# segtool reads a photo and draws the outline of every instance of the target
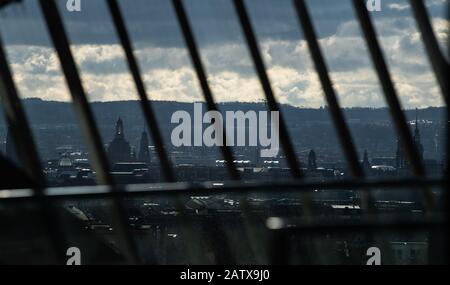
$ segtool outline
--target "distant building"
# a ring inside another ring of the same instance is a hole
[[[417,109],[416,112],[415,128],[414,133],[414,142],[420,157],[423,162],[423,157],[424,149],[422,144],[421,141],[420,130],[419,132],[418,124]]]
[[[373,157],[371,158],[371,162],[372,166],[377,165],[383,165],[390,166],[395,168],[396,164],[396,157],[394,156],[392,157]]]
[[[58,162],[57,176],[58,178],[69,179],[72,177],[74,177],[78,174],[78,170],[75,167],[72,160],[68,154],[64,154]]]
[[[314,150],[310,150],[308,157],[308,171],[313,171],[317,169],[316,156],[316,154]]]
[[[406,169],[408,167],[407,165],[407,161],[403,148],[402,144],[399,138],[397,140],[397,146],[396,157],[395,162],[396,160],[395,166],[398,170],[402,169]]]
[[[317,163],[317,159],[316,152],[312,149],[311,149],[308,155],[308,162],[307,167],[305,170],[305,174],[308,179],[314,180],[318,180],[318,181],[330,178],[334,178],[335,177],[337,173],[334,168],[325,167],[318,167]]]
[[[406,155],[404,151],[403,146],[399,138],[397,141],[396,162],[396,166],[397,170],[403,170],[408,169],[408,163]],[[417,110],[416,109],[416,114],[415,127],[414,134],[413,138],[415,146],[421,160],[423,161],[423,157],[424,149],[421,140],[420,132],[418,124]]]
[[[112,164],[119,162],[128,162],[132,161],[131,148],[129,142],[125,138],[124,131],[123,122],[120,117],[116,123],[115,134],[113,139],[110,143],[107,150],[109,161]]]
[[[371,174],[372,167],[368,157],[368,153],[367,150],[365,150],[363,159],[362,166],[364,173],[368,175]]]
[[[138,155],[138,159],[141,163],[142,162],[149,164],[150,162],[150,158],[149,145],[147,132],[144,130],[141,135],[139,152]]]

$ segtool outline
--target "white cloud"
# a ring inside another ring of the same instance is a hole
[[[389,8],[395,10],[401,10],[399,11],[405,10],[410,8],[409,4],[407,4],[391,3],[387,5],[388,7]]]
[[[399,94],[404,107],[441,106],[442,102],[435,78],[432,73],[418,32],[411,17],[403,20],[393,19],[377,19],[376,23],[383,49]],[[359,27],[355,21],[346,21],[339,26],[336,34],[319,40],[331,73],[332,78],[342,106],[366,106],[379,107],[385,105],[381,90],[363,39],[360,35]],[[323,93],[312,63],[307,45],[303,40],[266,40],[260,44],[262,53],[266,62],[273,89],[280,102],[297,106],[316,107],[325,105]],[[177,47],[164,48],[147,46],[136,51],[150,99],[158,100],[197,101],[202,99],[196,76],[191,67],[186,49]],[[106,45],[77,45],[72,47],[75,58],[80,68],[84,85],[91,101],[108,101],[137,99],[135,87],[127,68],[120,45]],[[264,98],[246,47],[243,43],[231,43],[204,46],[201,51],[208,74],[211,88],[218,101],[258,101]],[[57,58],[52,48],[37,46],[11,45],[7,50],[20,92],[23,97],[38,97],[49,100],[69,101],[70,97],[64,82]],[[443,19],[434,19],[433,24],[440,43],[447,43],[449,23]]]

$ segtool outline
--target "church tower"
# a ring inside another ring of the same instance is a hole
[[[115,133],[114,137],[109,146],[107,150],[108,157],[111,164],[119,162],[129,162],[132,160],[131,153],[131,149],[130,145],[126,139],[125,139],[123,122],[120,116],[117,122],[116,121]]]
[[[121,118],[119,117],[118,121],[116,123],[116,128],[115,137],[118,138],[124,138],[124,133],[123,122]]]
[[[415,126],[413,140],[419,155],[420,159],[423,160],[423,154],[424,150],[423,146],[421,142],[421,137],[419,127],[418,115],[418,111],[416,107],[416,111]],[[408,166],[408,162],[401,143],[400,139],[398,139],[397,142],[396,163],[396,168],[399,169],[406,169]]]
[[[310,150],[308,157],[308,171],[313,171],[317,169],[316,156],[315,152],[314,150]]]
[[[419,156],[423,161],[423,154],[424,150],[423,146],[421,142],[421,138],[419,129],[418,124],[418,116],[417,114],[418,112],[416,107],[416,114],[415,125],[414,136],[414,140],[417,150],[419,154]]]
[[[366,174],[370,174],[371,170],[371,165],[368,157],[368,153],[366,149],[364,152],[364,156],[362,164],[362,167],[364,171]]]
[[[138,155],[138,160],[142,162],[149,163],[150,163],[150,155],[148,147],[149,147],[148,136],[146,131],[144,130],[141,135],[139,152]]]
[[[404,153],[402,144],[400,140],[400,138],[398,138],[397,141],[396,161],[396,168],[399,169],[406,169],[407,167],[407,163],[405,153]]]

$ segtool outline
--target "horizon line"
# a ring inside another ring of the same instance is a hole
[[[297,109],[302,109],[321,110],[326,109],[329,107],[326,105],[318,107],[296,106],[288,103],[277,103],[281,106],[286,106],[291,107]],[[194,101],[190,102],[182,101],[168,100],[164,100],[150,99],[149,102],[168,103],[191,104],[197,103],[201,103],[205,104],[205,101]],[[72,104],[72,101],[62,101],[45,99],[37,97],[30,97],[26,98],[20,98],[24,101],[31,100],[36,100],[44,102],[53,103],[63,103]],[[265,101],[256,101],[252,102],[248,101],[225,101],[221,102],[217,102],[217,104],[265,104]],[[374,110],[388,109],[388,106],[379,107],[367,106],[353,106],[351,107],[341,107],[341,109],[376,109]],[[423,110],[435,108],[436,109],[445,109],[445,106],[429,106],[425,107],[419,107],[403,108],[404,111],[408,111]],[[114,103],[133,102],[137,102],[141,100],[137,99],[130,99],[128,100],[102,101],[95,101],[89,102],[89,104],[98,103]]]

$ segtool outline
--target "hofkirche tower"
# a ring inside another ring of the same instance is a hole
[[[423,156],[424,150],[423,146],[421,142],[421,137],[419,128],[418,113],[417,109],[416,108],[416,112],[415,125],[414,134],[413,138],[415,146],[421,160],[423,160]],[[396,163],[396,168],[399,169],[407,169],[408,167],[408,163],[405,152],[404,151],[399,138],[397,141]]]
[[[117,122],[116,121],[115,134],[113,139],[110,143],[107,150],[108,157],[111,164],[119,162],[128,162],[132,160],[131,152],[131,148],[129,142],[125,139],[123,122],[120,116]]]

